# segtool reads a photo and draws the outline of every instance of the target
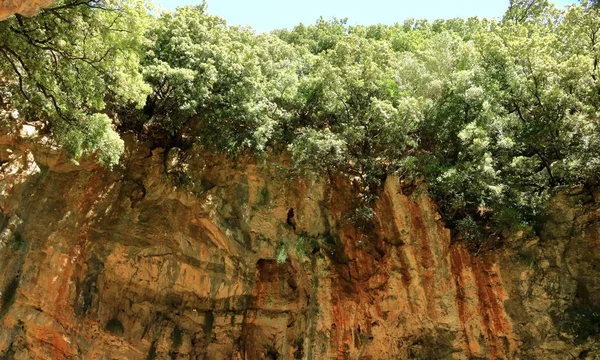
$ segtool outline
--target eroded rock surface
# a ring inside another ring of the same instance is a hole
[[[128,149],[122,165],[110,171],[90,163],[72,164],[49,146],[44,148],[27,142],[31,132],[15,129],[0,138],[0,270],[0,359],[522,359],[595,359],[598,351],[586,335],[576,336],[565,313],[592,308],[600,302],[600,283],[597,248],[600,243],[600,214],[595,197],[579,191],[556,198],[543,237],[475,256],[462,243],[453,243],[432,202],[421,187],[406,195],[398,179],[389,176],[375,206],[376,217],[370,223],[352,220],[355,192],[352,181],[343,177],[313,178],[294,175],[281,159],[229,159],[204,155],[200,151],[154,148],[127,135]]]
[[[35,15],[39,12],[40,8],[49,6],[54,4],[54,0],[0,0],[0,21],[5,19],[14,14],[18,14],[29,17]]]

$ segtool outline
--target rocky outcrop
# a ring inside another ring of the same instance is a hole
[[[49,6],[54,4],[54,0],[0,0],[0,21],[5,19],[14,14],[18,14],[29,17],[35,15],[39,12],[40,8]]]
[[[356,218],[356,190],[352,180],[341,176],[317,177],[295,174],[281,157],[228,159],[204,154],[197,149],[157,149],[126,134],[127,150],[121,166],[109,170],[90,163],[72,164],[51,147],[27,140],[36,133],[20,127],[0,138],[0,270],[0,358],[15,359],[544,359],[597,358],[598,350],[588,336],[596,325],[577,326],[582,314],[592,318],[600,297],[600,287],[597,246],[600,241],[600,212],[595,196],[576,189],[555,199],[541,239],[516,240],[501,249],[474,255],[460,242],[454,243],[422,185],[408,192],[397,177],[388,177],[376,203],[373,220]]]

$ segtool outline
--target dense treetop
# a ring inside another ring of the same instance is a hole
[[[86,153],[97,152],[101,163],[115,163],[123,151],[123,144],[118,135],[113,129],[113,121],[106,112],[107,104],[115,103],[124,104],[134,103],[143,104],[149,86],[143,81],[140,64],[143,53],[142,46],[146,41],[145,35],[149,18],[142,3],[131,1],[92,1],[71,0],[58,2],[53,6],[42,10],[38,16],[28,18],[18,15],[0,23],[0,103],[9,102],[23,112],[28,119],[43,119],[51,128],[51,134],[76,158]]]
[[[542,0],[512,0],[502,20],[458,19],[433,21],[409,20],[397,25],[348,26],[344,19],[325,20],[267,34],[256,34],[249,28],[228,26],[224,20],[206,13],[205,5],[184,7],[152,17],[142,4],[132,0],[63,0],[32,18],[14,17],[0,24],[0,101],[14,105],[27,118],[43,119],[51,136],[75,157],[92,155],[108,165],[116,163],[124,148],[116,129],[160,128],[169,133],[172,141],[183,148],[195,142],[210,150],[235,154],[291,151],[296,167],[318,172],[337,171],[349,174],[362,184],[366,206],[386,175],[398,174],[408,179],[424,178],[432,195],[437,199],[447,223],[468,240],[501,236],[505,230],[532,228],[549,196],[567,186],[597,184],[600,161],[600,126],[598,112],[600,97],[600,10],[595,2],[584,1],[563,11]]]

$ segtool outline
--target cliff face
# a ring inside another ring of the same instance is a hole
[[[72,165],[48,147],[33,146],[27,139],[34,129],[26,127],[9,131],[0,138],[0,226],[0,359],[432,359],[596,359],[598,351],[584,332],[595,326],[579,327],[581,313],[593,319],[600,296],[600,269],[598,265],[600,238],[600,211],[593,195],[574,191],[555,198],[542,237],[475,256],[460,243],[453,243],[433,204],[420,186],[407,195],[396,177],[387,178],[375,207],[376,215],[370,224],[351,220],[355,191],[351,181],[342,177],[320,178],[297,176],[275,159],[251,160],[202,156],[199,151],[155,148],[127,137],[128,149],[122,165],[112,171],[90,164]]]
[[[50,6],[55,2],[52,0],[0,0],[0,21],[3,20],[16,13],[26,16],[33,16],[38,13],[40,8]]]

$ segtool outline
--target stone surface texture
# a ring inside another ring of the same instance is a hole
[[[18,14],[29,17],[36,15],[39,12],[40,8],[50,6],[54,4],[54,0],[0,0],[0,21],[4,20],[14,14]]]
[[[369,222],[353,220],[357,185],[343,176],[319,177],[297,175],[287,167],[285,159],[268,157],[258,160],[243,157],[233,160],[205,154],[197,149],[159,148],[125,133],[127,151],[120,165],[111,170],[84,161],[75,165],[41,140],[28,124],[2,130],[0,146],[0,359],[476,359],[599,359],[598,348],[590,339],[577,337],[560,325],[568,309],[578,305],[592,307],[600,302],[600,209],[597,196],[575,188],[554,199],[540,238],[518,239],[496,249],[477,253],[452,240],[423,184],[409,191],[397,177],[388,177],[375,204],[375,217]]]

